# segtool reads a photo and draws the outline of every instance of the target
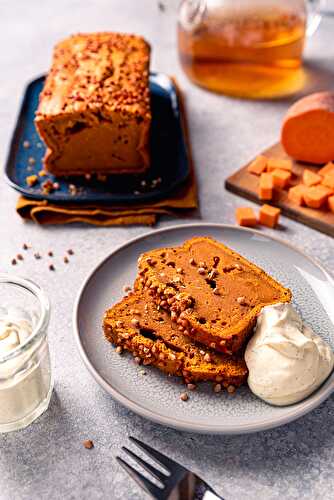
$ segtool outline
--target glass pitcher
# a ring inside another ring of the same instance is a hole
[[[178,45],[181,64],[186,74],[193,82],[210,90],[239,97],[264,99],[282,97],[296,92],[304,86],[306,77],[302,67],[302,56],[306,35],[312,34],[318,26],[321,17],[319,11],[321,0],[309,2],[302,0],[184,0],[180,3],[178,26]]]

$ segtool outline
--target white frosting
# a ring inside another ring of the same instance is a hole
[[[311,328],[303,324],[302,319],[290,304],[280,304],[264,307],[258,318],[254,335],[249,342],[245,354],[245,360],[249,370],[248,385],[254,394],[269,403],[281,406],[297,402],[305,398],[318,388],[333,370],[334,362],[334,356],[332,350],[326,342],[313,332]]]

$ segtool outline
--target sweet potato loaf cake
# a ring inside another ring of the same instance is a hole
[[[106,338],[114,344],[131,352],[136,359],[143,361],[144,365],[153,365],[165,372],[185,378],[186,382],[195,381],[215,381],[227,386],[231,385],[238,386],[245,381],[248,373],[244,360],[239,357],[230,356],[216,353],[205,347],[199,347],[188,337],[178,330],[177,325],[171,321],[169,314],[155,305],[147,291],[132,293],[105,313],[103,327]]]
[[[178,329],[195,340],[209,346],[213,349],[228,353],[236,352],[242,347],[253,328],[258,314],[264,306],[279,302],[289,302],[291,298],[291,291],[285,288],[259,268],[226,246],[208,237],[196,237],[187,241],[181,247],[156,249],[142,255],[139,259],[139,273],[135,283],[135,290],[148,290],[153,300],[162,308],[170,312],[172,320],[178,325]]]
[[[150,50],[149,46],[143,38],[133,35],[113,33],[76,34],[59,43],[54,49],[53,62],[42,92],[35,120],[38,131],[48,148],[44,160],[45,168],[50,172],[59,176],[99,173],[105,174],[114,173],[142,172],[149,167],[149,133],[151,120],[149,86],[148,82]]]

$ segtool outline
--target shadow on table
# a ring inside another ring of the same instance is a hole
[[[319,463],[331,461],[330,450],[334,449],[334,428],[333,423],[334,397],[332,396],[318,408],[294,422],[276,429],[259,433],[235,436],[204,435],[181,432],[151,423],[119,405],[113,405],[113,412],[131,431],[136,436],[163,451],[167,455],[192,469],[196,473],[206,478],[218,492],[224,493],[224,478],[227,478],[230,485],[234,477],[236,489],[241,477],[243,485],[241,488],[242,492],[247,483],[250,487],[267,483],[266,487],[277,494],[277,490],[285,485],[293,488],[297,480],[299,485],[306,479],[315,479],[315,474],[319,474],[318,467]],[[256,498],[256,491],[250,491],[250,498]]]

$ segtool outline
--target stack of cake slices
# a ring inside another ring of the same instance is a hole
[[[128,349],[139,363],[155,366],[167,373],[183,377],[186,383],[212,381],[226,387],[237,387],[246,380],[247,370],[243,355],[246,343],[254,328],[258,314],[264,306],[280,302],[290,302],[292,293],[259,268],[226,246],[208,237],[195,237],[178,247],[155,249],[140,256],[138,263],[138,272],[133,291],[105,313],[103,326],[105,337],[117,347],[118,353]]]

